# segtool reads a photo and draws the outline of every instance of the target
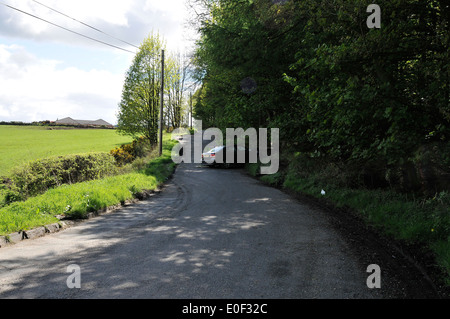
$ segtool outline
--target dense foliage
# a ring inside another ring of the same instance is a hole
[[[196,75],[203,85],[196,93],[194,109],[197,118],[203,120],[203,126],[232,127],[279,127],[282,149],[287,154],[300,154],[306,159],[313,159],[318,163],[331,163],[356,173],[350,178],[374,186],[393,185],[403,189],[435,192],[440,189],[449,187],[450,157],[449,147],[450,129],[450,31],[449,27],[450,3],[443,0],[414,0],[376,1],[381,9],[381,28],[368,28],[367,23],[369,1],[355,0],[305,0],[299,1],[239,0],[233,1],[217,0],[213,1],[192,1],[203,4],[205,14],[198,17],[200,36],[195,55]]]
[[[133,162],[136,158],[143,157],[149,153],[151,148],[150,148],[146,139],[143,136],[133,140],[132,143],[127,144],[123,144],[119,147],[117,147],[111,150],[110,153],[114,158],[118,166],[122,166]]]

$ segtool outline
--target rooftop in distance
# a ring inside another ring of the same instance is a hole
[[[72,119],[71,117],[67,117],[65,118],[56,120],[54,124],[61,125],[71,125],[90,126],[106,126],[113,127],[113,125],[107,122],[102,119],[94,120],[96,121],[88,120],[82,120]]]

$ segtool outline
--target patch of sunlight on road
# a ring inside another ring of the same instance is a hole
[[[260,198],[258,199],[252,199],[244,201],[244,203],[254,203],[261,202],[270,201],[270,199],[268,198]]]

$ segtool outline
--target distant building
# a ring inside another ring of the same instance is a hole
[[[65,118],[56,120],[54,123],[56,125],[61,125],[82,126],[88,126],[99,127],[103,126],[110,127],[114,127],[113,125],[101,119],[95,120],[96,121],[86,120],[78,120],[67,117]]]

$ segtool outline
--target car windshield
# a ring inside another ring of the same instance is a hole
[[[207,153],[214,153],[219,151],[223,148],[225,147],[223,146],[217,146],[213,148]]]

